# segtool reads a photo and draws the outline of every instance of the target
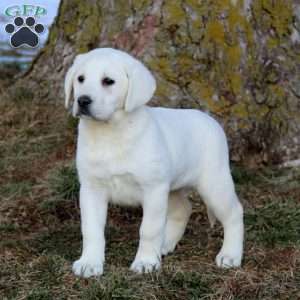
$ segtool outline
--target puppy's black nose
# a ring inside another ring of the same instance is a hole
[[[91,104],[92,101],[90,97],[89,96],[83,95],[84,96],[80,96],[78,99],[78,103],[81,108],[85,108],[90,104]]]

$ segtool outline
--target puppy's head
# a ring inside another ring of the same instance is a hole
[[[123,109],[128,112],[148,102],[153,95],[156,88],[156,83],[154,78],[148,69],[140,62],[126,53],[118,50],[107,48],[102,48],[93,50],[85,54],[78,55],[75,59],[73,64],[67,72],[65,80],[65,107],[69,108],[71,100],[74,97],[72,112],[74,116],[82,116],[105,121],[109,120],[115,111]]]

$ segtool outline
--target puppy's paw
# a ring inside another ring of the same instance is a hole
[[[103,274],[103,262],[102,262],[98,260],[94,260],[89,258],[81,257],[81,258],[73,263],[72,269],[75,275],[86,278],[93,276],[99,276]]]
[[[238,267],[241,265],[242,255],[240,254],[233,254],[227,253],[220,251],[220,252],[216,257],[216,263],[218,267],[225,268],[229,268]]]
[[[135,258],[135,259],[131,265],[130,270],[140,274],[145,273],[150,273],[154,271],[159,270],[161,263],[159,258],[157,257],[142,257],[140,258]]]
[[[167,255],[168,253],[172,253],[175,249],[177,242],[173,240],[167,240],[169,239],[165,240],[162,247],[162,252],[161,250],[162,255]]]

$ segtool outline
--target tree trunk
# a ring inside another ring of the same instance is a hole
[[[211,113],[221,121],[229,137],[233,160],[256,165],[262,163],[278,163],[283,160],[296,158],[300,148],[299,129],[300,65],[299,35],[300,23],[300,1],[284,0],[206,0],[202,1],[190,0],[141,0],[137,1],[111,0],[96,1],[62,0],[57,18],[51,29],[48,42],[27,73],[18,83],[33,91],[36,98],[56,101],[63,106],[63,80],[65,72],[76,54],[98,47],[108,46],[123,49],[138,57],[152,70],[159,84],[152,104],[161,106],[198,108]]]

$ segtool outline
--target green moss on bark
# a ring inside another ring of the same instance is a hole
[[[100,5],[95,1],[88,1],[88,3],[77,0],[71,1],[62,1],[59,13],[60,15],[56,26],[54,26],[50,33],[49,40],[50,44],[49,48],[53,47],[59,38],[59,34],[64,36],[65,39],[73,45],[77,53],[85,52],[91,49],[92,45],[95,45],[98,41],[101,27],[102,13]]]
[[[218,117],[224,125],[233,146],[233,156],[240,160],[247,151],[259,153],[263,161],[269,161],[276,143],[292,129],[296,129],[297,104],[300,97],[299,76],[300,58],[297,42],[291,38],[291,34],[299,32],[300,17],[295,15],[297,5],[291,0],[253,0],[247,11],[244,0],[210,0],[202,1],[190,0],[168,1],[155,0],[129,1],[96,1],[62,0],[59,18],[51,30],[48,45],[45,51],[52,54],[42,58],[39,67],[47,61],[58,69],[59,75],[55,77],[56,68],[53,73],[56,80],[61,82],[61,77],[74,54],[87,51],[92,48],[106,46],[119,48],[138,56],[153,71],[159,85],[153,103],[162,106],[199,108],[210,112]],[[291,146],[289,152],[297,153],[299,148]],[[65,67],[59,68],[64,57],[68,57],[67,63],[62,63]],[[56,89],[62,94],[62,84]],[[293,144],[300,144],[299,139]]]

